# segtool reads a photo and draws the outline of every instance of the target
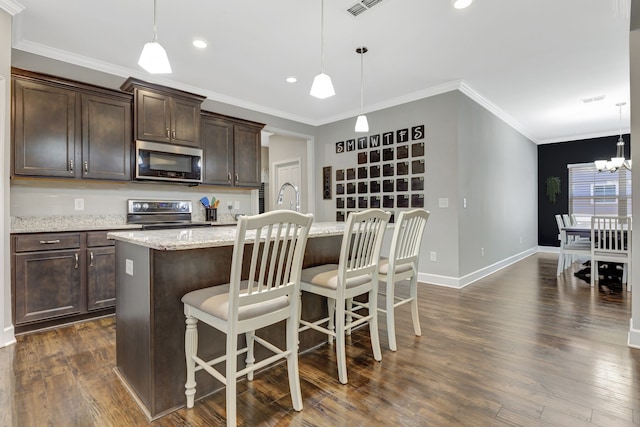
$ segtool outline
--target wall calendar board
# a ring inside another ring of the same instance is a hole
[[[397,209],[424,208],[424,183],[426,170],[425,165],[425,125],[419,125],[408,128],[336,142],[335,149],[337,154],[353,151],[357,151],[357,164],[347,168],[335,170],[336,214],[336,221],[345,221],[350,212],[372,208],[381,208],[392,212],[392,223]],[[328,182],[324,176],[326,166],[323,170],[323,183]]]

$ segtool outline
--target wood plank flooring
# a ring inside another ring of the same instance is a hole
[[[372,356],[367,327],[353,332],[347,347],[349,385],[338,383],[333,346],[324,345],[300,356],[300,370],[304,408],[300,413],[292,410],[284,364],[256,375],[254,382],[242,381],[239,386],[238,415],[239,425],[350,426],[394,425],[420,426],[640,426],[640,351],[626,347],[632,294],[620,289],[592,288],[568,271],[558,279],[555,275],[557,254],[537,254],[460,290],[421,284],[419,290],[422,337],[414,337],[408,305],[397,311],[398,352],[388,351],[384,316],[380,320],[380,332],[383,349],[383,362],[376,362]],[[115,375],[115,319],[105,318],[51,331],[17,337],[18,344],[0,350],[0,426],[205,426],[225,424],[225,398],[223,390],[198,402],[192,410],[180,409],[150,424]]]

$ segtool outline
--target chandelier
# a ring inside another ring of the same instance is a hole
[[[616,145],[616,156],[611,158],[611,160],[598,160],[594,161],[596,169],[600,172],[605,171],[614,172],[623,167],[629,170],[632,170],[632,160],[626,160],[624,156],[624,149],[625,143],[622,136],[622,107],[627,104],[625,102],[621,102],[615,105],[619,107],[619,121],[620,125],[619,132],[619,138]]]

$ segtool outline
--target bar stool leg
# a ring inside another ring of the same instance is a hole
[[[245,333],[246,340],[247,344],[247,356],[245,361],[247,367],[253,365],[255,361],[254,352],[254,341],[255,331],[250,331]],[[254,377],[254,371],[247,372],[247,380],[252,381]]]
[[[395,310],[394,306],[395,300],[395,284],[392,277],[388,275],[388,279],[386,285],[386,313],[387,327],[389,347],[391,351],[396,351],[397,347],[395,329]]]
[[[187,401],[187,408],[193,408],[194,404],[194,396],[196,392],[195,369],[195,362],[192,357],[197,354],[198,338],[197,324],[198,320],[192,317],[188,316],[186,318],[185,345],[185,350],[187,374],[187,380],[185,384],[185,393]]]
[[[327,298],[328,318],[329,318],[327,328],[330,332],[331,331],[335,332],[336,328],[335,327],[335,318],[336,300],[332,298]],[[333,336],[328,334],[328,342],[330,345],[333,341]]]

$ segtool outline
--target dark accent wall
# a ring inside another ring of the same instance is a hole
[[[538,145],[538,246],[559,246],[558,237],[558,231],[555,219],[555,214],[568,213],[568,164],[586,163],[601,159],[609,159],[616,154],[616,145],[619,135],[559,143]],[[559,176],[561,181],[561,191],[555,204],[550,202],[546,195],[546,179],[550,176]],[[622,136],[625,141],[625,158],[630,159],[630,135],[626,134]]]

